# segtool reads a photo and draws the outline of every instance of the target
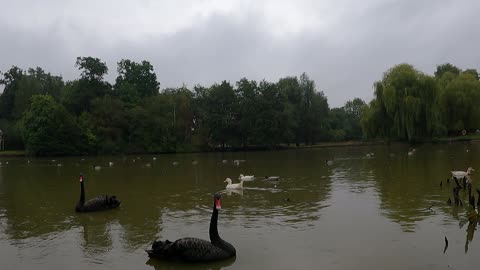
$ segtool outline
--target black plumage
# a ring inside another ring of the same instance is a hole
[[[478,209],[480,210],[480,190],[478,189],[476,189],[477,193],[478,193],[477,208]]]
[[[220,238],[217,227],[218,214],[218,210],[220,207],[220,194],[215,192],[214,199],[213,211],[212,213],[209,230],[210,242],[208,241],[196,238],[185,238],[179,239],[174,242],[168,240],[164,241],[155,241],[152,245],[152,249],[146,251],[150,257],[166,260],[182,261],[187,262],[204,262],[222,260],[236,256],[236,249],[229,243]]]
[[[76,212],[90,212],[106,210],[116,208],[120,205],[120,201],[115,196],[105,195],[101,195],[93,198],[85,202],[85,194],[84,179],[83,175],[80,175],[80,180],[81,190],[80,199],[77,204],[75,208]]]

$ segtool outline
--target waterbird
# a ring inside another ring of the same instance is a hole
[[[115,164],[111,161],[109,163],[110,168],[111,167]]]
[[[92,168],[97,171],[101,170],[101,166],[97,165],[92,165]]]
[[[238,183],[232,184],[232,180],[230,178],[226,178],[224,182],[226,182],[227,183],[226,188],[227,189],[241,189],[243,188],[243,184],[244,180],[240,180],[240,183]]]
[[[249,181],[254,180],[254,175],[248,175],[244,176],[243,174],[240,174],[239,178],[240,180]]]
[[[468,171],[451,171],[452,176],[455,178],[460,179],[466,177],[468,177],[471,173],[471,172],[475,171],[472,167],[468,167],[467,170]],[[468,179],[467,180],[468,182]]]
[[[105,195],[101,195],[93,198],[85,202],[85,195],[84,178],[83,174],[80,174],[80,181],[81,189],[80,198],[75,208],[76,212],[91,212],[112,209],[117,207],[120,205],[120,201],[115,196]]]
[[[151,249],[146,250],[149,256],[157,259],[189,262],[205,262],[222,260],[237,256],[236,255],[236,250],[233,245],[224,240],[219,236],[217,227],[218,215],[218,210],[221,209],[221,194],[217,192],[214,194],[213,203],[213,209],[210,223],[209,232],[210,241],[189,237],[179,239],[173,242],[168,240],[162,241],[154,241]]]

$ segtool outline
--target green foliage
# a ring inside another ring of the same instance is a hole
[[[361,120],[364,109],[366,106],[365,102],[359,98],[354,99],[346,102],[344,106],[340,108],[335,108],[331,109],[329,113],[330,127],[330,135],[331,140],[336,141],[358,139],[362,139],[362,133]]]
[[[33,95],[30,108],[25,113],[23,120],[23,136],[25,145],[25,149],[28,154],[37,156],[58,155],[74,154],[78,153],[79,131],[73,119],[62,105],[56,102],[51,95]]]
[[[458,68],[450,64],[438,65],[434,78],[415,70],[411,65],[403,64],[390,69],[384,76],[383,80],[375,83],[375,98],[364,111],[361,121],[362,128],[367,138],[383,137],[410,141],[420,139],[445,136],[449,134],[458,134],[464,129],[473,131],[480,126],[480,109],[477,104],[480,104],[480,84],[476,70],[468,70],[463,72]]]
[[[12,121],[5,119],[0,119],[0,130],[2,130],[3,134],[3,135],[5,150],[15,150],[24,149],[23,141],[21,131],[21,126],[19,126],[18,122]]]
[[[127,113],[122,102],[115,98],[108,96],[103,96],[105,97],[95,98],[92,102],[91,116],[92,128],[94,126],[93,133],[98,140],[99,147],[98,152],[101,153],[120,153],[125,145],[125,131],[128,126]]]
[[[101,62],[101,60],[97,58],[89,57],[77,57],[77,59],[75,65],[77,67],[82,71],[81,74],[81,78],[84,79],[92,81],[102,81],[104,76],[108,73],[108,68],[105,62]]]
[[[285,77],[274,83],[263,81],[258,82],[242,78],[233,85],[226,81],[206,87],[197,85],[191,90],[185,86],[159,90],[160,85],[149,61],[135,62],[124,58],[117,64],[118,75],[113,86],[103,80],[109,69],[100,59],[91,57],[78,57],[76,63],[81,73],[78,79],[64,83],[61,77],[51,75],[40,68],[24,70],[14,67],[4,73],[0,82],[5,90],[0,96],[0,127],[8,139],[7,148],[24,148],[33,155],[136,153],[177,152],[195,149],[208,150],[220,148],[260,146],[274,148],[282,144],[312,144],[322,141],[334,141],[382,138],[413,141],[445,136],[449,134],[458,135],[461,130],[473,131],[480,127],[480,86],[477,70],[472,69],[462,70],[450,64],[439,65],[434,77],[427,75],[406,64],[397,65],[387,71],[380,80],[374,83],[374,99],[367,104],[358,97],[348,101],[342,107],[330,109],[326,96],[304,72],[298,77]]]
[[[117,70],[119,74],[116,80],[114,88],[117,93],[124,102],[130,104],[137,104],[142,98],[154,96],[154,95],[158,94],[160,84],[157,82],[157,78],[152,65],[147,61],[143,61],[139,63],[126,59],[122,59],[118,64]]]
[[[205,109],[204,121],[209,131],[208,137],[210,142],[214,145],[218,145],[224,147],[227,145],[234,145],[236,136],[235,135],[237,131],[237,117],[236,113],[238,105],[236,96],[232,85],[228,82],[224,81],[220,84],[213,84],[207,91],[205,103],[206,108]]]
[[[439,99],[440,111],[447,130],[451,131],[472,130],[477,129],[480,125],[480,109],[478,105],[480,102],[480,82],[475,77],[468,73],[462,73],[443,88],[440,90]]]
[[[459,75],[461,71],[459,68],[449,63],[444,63],[446,64],[438,65],[436,70],[434,74],[436,78],[441,78],[444,74],[448,72],[453,74],[455,75]]]
[[[435,113],[437,98],[437,87],[433,78],[418,71],[408,64],[402,64],[394,67],[384,74],[383,80],[375,83],[375,100],[370,104],[370,108],[365,111],[365,118],[362,122],[363,128],[366,133],[367,137],[381,137],[385,136],[391,138],[412,141],[419,138],[427,137],[431,137],[433,133],[433,126],[438,125],[437,116]]]
[[[4,91],[0,98],[0,118],[4,118],[13,120],[17,120],[22,117],[23,112],[27,109],[30,103],[30,99],[33,95],[40,94],[48,94],[58,99],[64,86],[62,78],[57,76],[53,76],[49,73],[45,73],[42,68],[30,69],[26,72],[14,66],[8,72],[4,73],[4,79],[0,80],[0,84],[4,84]]]

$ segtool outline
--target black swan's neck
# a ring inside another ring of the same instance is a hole
[[[83,181],[79,184],[81,184],[81,191],[80,198],[79,202],[81,206],[82,205],[85,203],[85,190]]]
[[[218,217],[218,211],[214,203],[210,224],[209,231],[210,241],[214,244],[221,242],[222,239],[220,237],[218,233],[217,223]]]

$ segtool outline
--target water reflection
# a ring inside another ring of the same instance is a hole
[[[97,213],[93,213],[90,215],[83,215],[79,217],[79,223],[82,230],[82,235],[83,241],[81,244],[85,253],[88,255],[100,255],[107,252],[112,249],[112,243],[111,228],[113,221],[109,220],[109,218],[103,215],[97,215]]]
[[[65,166],[58,167],[49,160],[32,160],[28,167],[25,160],[11,159],[8,166],[0,168],[0,245],[13,245],[13,252],[20,251],[24,265],[9,261],[18,268],[32,268],[38,263],[45,269],[52,268],[60,257],[80,260],[77,269],[100,269],[111,266],[122,270],[137,266],[142,269],[199,269],[197,266],[150,261],[145,264],[147,256],[144,250],[156,239],[176,239],[187,236],[207,239],[212,205],[211,197],[216,190],[224,193],[219,221],[219,234],[238,248],[239,256],[236,260],[201,266],[205,269],[248,269],[260,265],[265,269],[280,268],[299,260],[306,270],[318,258],[327,268],[348,269],[355,265],[364,269],[355,260],[365,261],[367,266],[376,266],[378,256],[396,264],[397,258],[391,254],[427,254],[413,260],[423,267],[437,257],[430,253],[432,242],[447,236],[451,241],[445,256],[458,251],[471,253],[479,247],[474,235],[477,225],[466,225],[465,209],[448,206],[445,201],[452,196],[453,182],[445,182],[450,170],[476,164],[480,147],[472,145],[468,153],[447,145],[419,146],[413,155],[408,156],[409,146],[391,144],[387,146],[274,152],[174,155],[132,157],[95,157],[56,159]],[[115,194],[123,203],[118,209],[99,213],[78,214],[73,211],[79,195],[78,175],[81,171],[86,175],[87,199],[100,194]],[[244,190],[224,190],[226,177],[235,178],[247,172],[257,175],[281,175],[280,181],[257,180],[245,183]],[[372,241],[372,247],[365,248],[360,245],[366,241]],[[96,163],[103,168],[97,171],[91,168]],[[478,187],[477,176],[473,175],[474,187]],[[465,201],[466,193],[462,190],[459,197]],[[325,166],[325,159],[334,160],[332,164]],[[247,160],[234,166],[233,160]],[[459,230],[458,221],[463,221],[463,225]],[[414,241],[416,249],[411,249]],[[380,234],[385,237],[373,237]]]
[[[243,189],[227,189],[225,190],[224,190],[220,193],[228,194],[226,195],[231,196],[233,194],[237,194],[241,196],[243,196]]]
[[[477,226],[477,222],[471,222],[468,224],[467,231],[465,246],[465,253],[469,252],[468,251],[469,244],[473,241],[475,231]]]
[[[224,269],[231,265],[236,261],[236,257],[222,261],[207,263],[194,264],[175,262],[167,262],[154,259],[149,259],[146,263],[147,265],[152,266],[156,270],[169,270],[178,269],[183,270],[187,269],[204,270],[217,270]]]

